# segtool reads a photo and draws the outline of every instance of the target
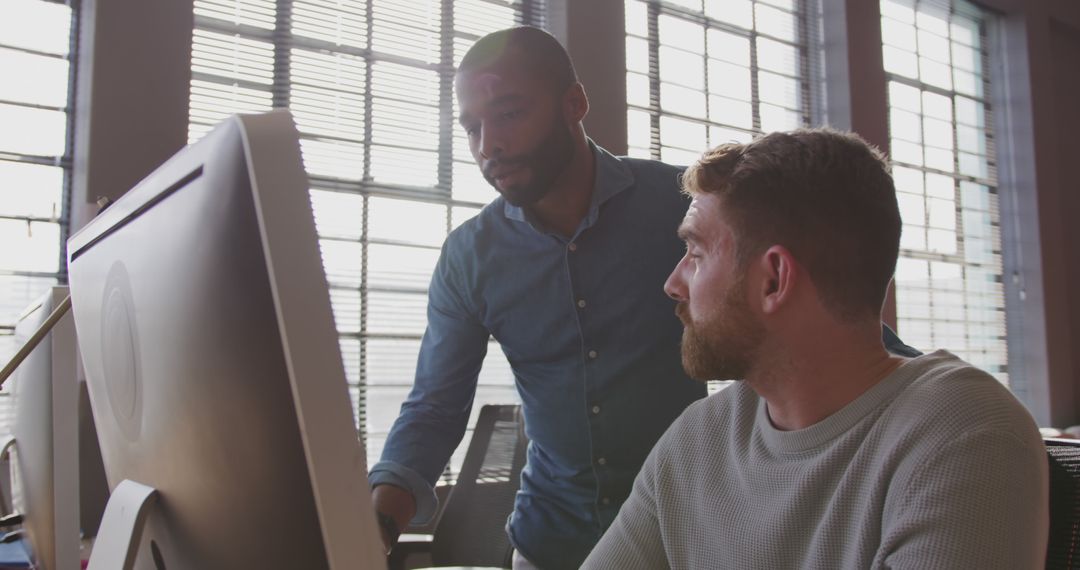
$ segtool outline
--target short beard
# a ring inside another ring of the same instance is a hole
[[[676,311],[685,328],[682,340],[682,360],[684,369],[689,376],[700,381],[745,379],[756,363],[759,350],[765,335],[764,328],[751,312],[745,300],[744,280],[740,278],[725,292],[718,311],[695,322],[691,319],[687,303],[679,303]]]
[[[491,161],[483,173],[486,180],[511,204],[518,207],[528,207],[538,202],[552,191],[554,183],[566,170],[573,156],[574,150],[574,139],[560,112],[556,118],[548,135],[528,154],[516,157]],[[500,188],[489,172],[497,167],[507,165],[522,165],[528,168],[532,177],[528,182],[504,189]]]

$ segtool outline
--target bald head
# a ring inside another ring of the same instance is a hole
[[[551,87],[554,92],[561,93],[578,81],[577,75],[569,56],[557,39],[547,32],[539,28],[528,26],[520,26],[494,32],[479,39],[467,52],[461,62],[458,72],[462,73],[509,65],[537,78]]]

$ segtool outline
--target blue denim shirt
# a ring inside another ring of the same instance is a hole
[[[530,444],[509,529],[513,543],[530,561],[544,568],[578,567],[627,498],[635,475],[656,440],[689,403],[706,395],[705,386],[687,377],[681,367],[680,348],[682,326],[674,313],[675,303],[663,292],[663,283],[686,249],[675,233],[689,202],[679,191],[680,168],[652,161],[618,158],[595,146],[595,183],[589,211],[572,238],[566,239],[499,198],[448,236],[429,289],[428,327],[422,342],[415,385],[390,433],[380,461],[371,469],[370,484],[394,483],[412,490],[418,501],[417,522],[430,517],[436,507],[432,487],[464,433],[489,335],[498,340],[514,371]]]
[[[417,499],[416,522],[425,522],[437,509],[433,486],[464,434],[489,334],[499,342],[513,369],[530,443],[509,528],[512,544],[533,563],[544,568],[578,568],[628,496],[636,474],[655,442],[689,403],[706,395],[705,385],[685,376],[679,352],[683,326],[674,314],[675,304],[663,291],[664,282],[686,249],[675,233],[689,204],[678,188],[681,169],[658,162],[615,157],[593,145],[596,160],[595,183],[589,211],[571,239],[545,229],[524,211],[498,198],[447,237],[429,289],[428,326],[422,342],[415,383],[390,433],[380,461],[370,470],[370,484],[392,483],[409,489]]]

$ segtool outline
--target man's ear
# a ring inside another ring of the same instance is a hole
[[[580,82],[576,82],[568,88],[562,100],[564,115],[569,123],[577,123],[582,121],[588,113],[589,107],[588,99],[583,86]]]
[[[761,276],[759,296],[762,313],[767,315],[776,314],[793,300],[795,293],[796,287],[800,286],[805,274],[789,250],[781,245],[774,245],[767,249],[758,259],[756,263]]]

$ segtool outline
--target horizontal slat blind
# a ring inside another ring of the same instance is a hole
[[[312,184],[311,193],[343,356],[361,431],[367,441],[369,463],[378,458],[389,428],[411,386],[425,320],[427,287],[442,243],[449,231],[476,213],[496,195],[474,165],[464,135],[456,126],[452,79],[456,64],[475,40],[488,32],[522,23],[542,25],[538,0],[195,0],[196,26],[193,47],[190,140],[195,140],[228,114],[289,107],[297,120],[305,166]],[[511,371],[497,344],[492,342],[481,374],[474,414],[482,404],[517,402]],[[454,470],[460,463],[461,449],[450,464]]]
[[[996,169],[993,115],[987,96],[990,81],[986,30],[990,16],[969,3],[943,0],[881,0],[884,67],[887,71],[893,168],[904,225],[896,278],[898,329],[906,342],[923,350],[945,348],[1008,383],[1005,300],[1003,292],[999,200]]]
[[[722,2],[710,0],[630,0],[626,1],[628,125],[630,154],[678,164],[692,164],[705,149],[730,141],[748,142],[755,133],[793,129],[810,123],[810,96],[809,69],[816,57],[809,48],[817,27],[809,24],[806,2],[795,0],[735,0]]]
[[[0,142],[0,306],[0,363],[7,363],[17,349],[13,334],[17,318],[30,302],[59,282],[66,281],[64,244],[68,231],[68,212],[71,157],[70,116],[74,21],[77,12],[70,4],[40,0],[5,0],[0,6],[0,78]],[[0,432],[5,432],[10,425],[8,391],[0,393]]]

